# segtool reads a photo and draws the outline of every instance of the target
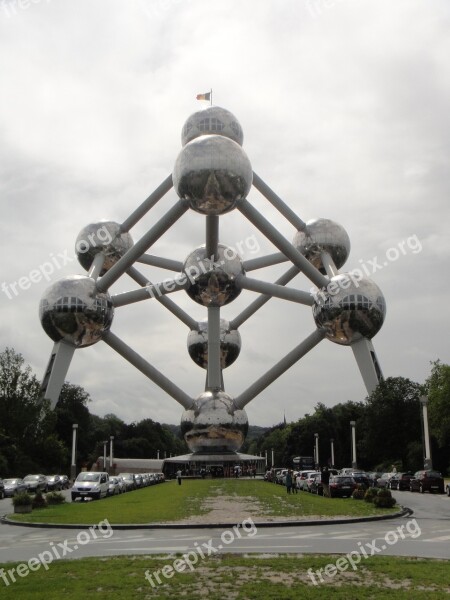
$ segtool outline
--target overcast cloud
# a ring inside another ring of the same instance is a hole
[[[58,254],[74,255],[75,238],[84,225],[105,218],[122,222],[171,171],[180,148],[180,132],[187,117],[202,106],[194,97],[213,88],[214,103],[233,111],[244,129],[244,147],[256,172],[306,221],[319,216],[334,219],[345,227],[353,244],[346,268],[353,269],[377,256],[384,262],[387,250],[416,235],[423,251],[410,251],[372,275],[387,301],[387,319],[373,342],[385,376],[404,376],[423,383],[434,359],[449,362],[449,192],[450,6],[447,0],[281,0],[208,2],[204,0],[43,0],[39,2],[0,0],[0,115],[1,281],[9,285]],[[351,350],[325,341],[246,407],[252,424],[268,425],[301,417],[321,401],[327,405],[364,399],[366,392]],[[178,424],[183,409],[102,342],[76,352],[67,379],[82,386],[92,395],[91,411],[98,414],[114,413],[128,422],[148,418]],[[154,300],[117,309],[112,330],[193,397],[204,389],[205,372],[191,362],[186,349],[187,328]],[[273,299],[241,328],[242,356],[224,374],[226,391],[236,396],[315,329],[309,308]],[[41,378],[53,344],[39,324],[38,304],[48,282],[35,283],[11,299],[1,291],[0,345],[15,347]],[[190,211],[151,249],[152,253],[181,261],[204,241],[204,218]],[[255,234],[263,255],[275,249],[236,211],[221,218],[221,241],[231,246]],[[248,198],[291,241],[295,231],[255,189]],[[135,241],[178,200],[173,190],[131,232]],[[196,319],[203,319],[207,312],[181,292],[170,296]],[[244,292],[221,312],[230,319],[254,299],[254,293]],[[84,269],[74,260],[52,274],[52,281]],[[287,267],[280,265],[251,275],[274,281]],[[136,285],[125,276],[112,287],[113,292],[133,289]],[[168,277],[167,272],[139,266],[154,281]],[[292,284],[309,291],[311,283],[300,274]]]

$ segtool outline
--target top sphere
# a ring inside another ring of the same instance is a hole
[[[312,265],[318,269],[321,273],[327,274],[322,262],[321,253],[326,252],[330,255],[338,270],[345,264],[348,257],[350,249],[350,240],[348,235],[344,228],[339,224],[329,219],[320,218],[308,221],[305,230],[296,232],[293,242],[294,247],[310,261]]]
[[[211,134],[221,135],[229,138],[236,142],[242,146],[243,142],[243,132],[240,123],[230,111],[220,107],[214,106],[192,113],[183,126],[181,138],[183,146],[199,136]]]

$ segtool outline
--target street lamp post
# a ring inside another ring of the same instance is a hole
[[[160,456],[160,450],[157,450],[157,460],[159,460]]]
[[[319,434],[317,433],[314,434],[315,440],[315,452],[316,468],[318,468],[320,463],[319,458]]]
[[[72,446],[71,469],[71,477],[72,481],[74,481],[76,477],[76,452],[77,434],[78,424],[73,424],[72,429]]]
[[[265,453],[265,466],[267,469],[268,463],[268,452],[266,448]]]
[[[103,443],[103,471],[106,471],[107,455],[107,448],[108,442],[106,439]]]
[[[334,450],[334,439],[332,438],[330,439],[331,449],[331,467],[334,467],[335,463]]]
[[[272,447],[271,451],[272,463],[272,467],[273,469],[275,464],[274,459],[274,450]]]
[[[109,469],[111,476],[113,473],[113,448],[114,436],[110,436],[110,452],[109,465]]]
[[[422,415],[424,435],[424,468],[428,470],[428,469],[432,469],[432,463],[430,442],[429,433],[428,415],[427,411],[428,397],[426,396],[421,396],[420,400],[422,407]]]
[[[356,446],[356,422],[354,421],[350,421],[351,430],[352,446],[352,468],[356,469],[357,467]]]

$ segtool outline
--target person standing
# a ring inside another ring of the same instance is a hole
[[[329,481],[330,477],[330,473],[327,466],[326,466],[322,468],[321,476],[321,480],[323,488],[323,496],[326,497],[330,497]]]
[[[291,493],[292,485],[292,474],[291,470],[288,470],[285,477],[286,477],[286,483],[287,493],[289,494]]]
[[[181,485],[182,481],[182,474],[181,470],[178,470],[176,473],[177,480],[179,485]]]

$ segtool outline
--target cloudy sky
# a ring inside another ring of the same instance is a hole
[[[75,238],[84,225],[103,219],[123,221],[171,171],[180,148],[180,131],[189,114],[203,107],[195,95],[213,89],[214,103],[233,111],[244,129],[244,147],[256,172],[306,221],[320,216],[336,220],[346,228],[353,246],[346,267],[350,270],[377,258],[383,267],[372,275],[387,299],[387,320],[373,342],[385,376],[404,376],[423,383],[434,359],[449,362],[449,271],[450,7],[448,0],[276,0],[211,2],[204,0],[41,0],[0,0],[0,129],[1,251],[0,344],[16,348],[41,378],[53,345],[38,320],[38,303],[48,284],[45,280],[13,293],[9,286],[50,260],[58,263],[49,281],[84,270],[73,257]],[[301,417],[320,401],[328,405],[365,398],[365,389],[351,351],[326,340],[246,407],[251,424],[268,425]],[[102,342],[76,352],[67,379],[84,387],[92,396],[91,411],[98,414],[114,413],[128,422],[148,418],[178,424],[183,409]],[[149,301],[117,309],[111,329],[194,398],[204,389],[205,372],[193,363],[186,352],[187,328],[155,301]],[[236,396],[315,329],[310,308],[273,299],[240,329],[243,344],[240,358],[224,374],[226,391]],[[180,261],[204,241],[204,218],[189,211],[150,251]],[[233,246],[255,234],[260,252],[246,252],[244,260],[276,251],[236,210],[221,218],[221,242]],[[255,189],[248,198],[290,241],[296,231]],[[173,190],[131,232],[136,241],[178,200]],[[221,312],[231,319],[255,298],[253,292],[244,292]],[[181,292],[170,296],[197,320],[207,312]],[[287,267],[282,265],[251,274],[273,282]],[[136,287],[126,275],[111,288],[114,293]],[[161,280],[171,273],[141,266],[150,280]],[[300,274],[291,285],[308,291],[311,283]],[[396,252],[402,242],[405,253]]]

